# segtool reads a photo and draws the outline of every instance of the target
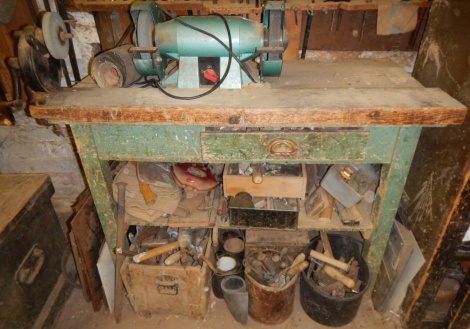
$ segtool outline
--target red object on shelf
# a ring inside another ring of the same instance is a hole
[[[183,163],[179,164],[175,164],[172,168],[172,173],[177,183],[186,190],[193,191],[209,191],[215,188],[218,184],[217,180],[213,176],[209,170],[205,167],[201,165],[192,163]]]

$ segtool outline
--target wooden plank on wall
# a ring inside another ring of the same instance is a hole
[[[93,13],[97,30],[101,45],[101,49],[104,51],[115,47],[121,38],[124,34],[126,30],[132,22],[129,13],[126,11],[101,11]],[[130,34],[123,40],[122,44],[127,44],[132,43],[131,38],[132,34]]]
[[[406,323],[409,328],[426,328],[424,317],[446,273],[446,269],[453,260],[455,254],[470,223],[470,210],[463,200],[468,178],[470,152],[466,141],[470,140],[470,121],[468,117],[461,126],[431,129],[423,129],[421,137],[401,202],[400,213],[405,225],[412,230],[427,262],[414,280],[413,291],[409,291],[403,305]],[[428,87],[439,87],[466,105],[470,107],[470,79],[464,67],[468,67],[468,55],[470,51],[470,44],[457,33],[448,33],[448,31],[468,31],[470,27],[470,3],[466,1],[452,1],[444,3],[439,1],[434,3],[418,57],[414,73],[417,80]],[[444,323],[439,328],[445,328]]]

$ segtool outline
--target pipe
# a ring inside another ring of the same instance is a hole
[[[248,293],[244,279],[238,276],[232,275],[224,278],[221,283],[221,286],[226,304],[230,312],[235,319],[241,324],[246,325],[248,317]]]

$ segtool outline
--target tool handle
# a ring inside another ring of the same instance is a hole
[[[291,268],[304,261],[306,257],[304,253],[299,253],[295,258],[290,266]]]
[[[252,179],[253,183],[257,184],[261,184],[263,181],[263,175],[261,169],[261,165],[258,164],[258,165],[253,166]]]
[[[211,261],[211,260],[206,257],[207,256],[201,255],[198,257],[209,266],[208,267],[212,270],[213,273],[217,273],[218,271],[217,269]]]
[[[153,257],[159,256],[174,249],[179,248],[179,244],[178,241],[174,241],[167,244],[144,252],[136,255],[134,256],[133,257],[134,262],[139,263],[144,261]]]
[[[164,263],[166,266],[170,266],[175,264],[180,261],[180,257],[181,255],[180,251],[176,252],[177,253],[172,254],[165,259]]]
[[[157,197],[157,196],[150,188],[149,184],[139,181],[139,188],[142,195],[146,204],[148,205],[152,205],[155,204]]]
[[[355,281],[340,272],[336,269],[328,265],[323,266],[323,271],[329,276],[337,280],[342,283],[347,287],[351,289],[355,288]]]
[[[303,261],[299,263],[294,266],[291,266],[288,270],[286,274],[287,277],[292,277],[298,273],[299,273],[304,270],[309,266],[309,262],[304,260],[305,261]]]
[[[350,267],[350,265],[346,263],[340,261],[336,259],[326,255],[313,250],[310,251],[310,256],[316,259],[336,267],[346,272],[348,272]]]

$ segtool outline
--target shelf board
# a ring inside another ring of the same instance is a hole
[[[297,229],[281,228],[270,228],[243,226],[234,226],[230,225],[230,221],[222,222],[220,218],[217,214],[217,209],[219,205],[222,192],[222,187],[220,186],[211,192],[205,206],[203,205],[204,210],[195,210],[189,217],[183,217],[171,216],[168,218],[160,218],[151,222],[145,221],[131,216],[126,213],[125,221],[127,225],[145,225],[160,226],[183,227],[212,227],[217,226],[218,228],[265,229],[299,231],[311,230],[332,231],[371,231],[374,227],[371,217],[372,208],[372,204],[362,201],[357,206],[364,219],[359,225],[344,225],[339,218],[335,210],[333,213],[332,219],[329,223],[322,222],[317,219],[308,217],[306,214],[304,206],[304,200],[298,200],[299,204],[299,215]]]

